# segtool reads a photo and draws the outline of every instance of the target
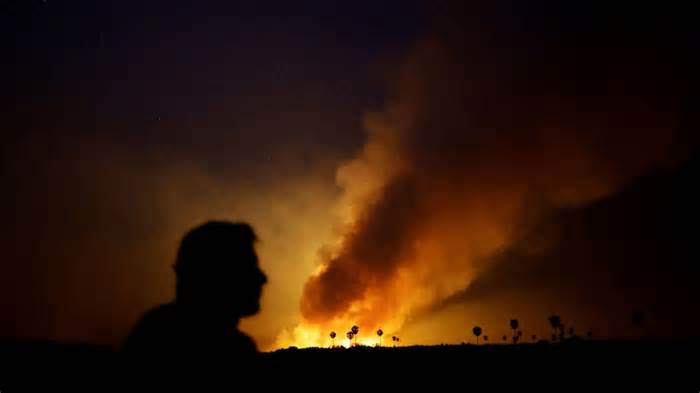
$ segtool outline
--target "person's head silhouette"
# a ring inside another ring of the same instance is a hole
[[[254,245],[257,236],[248,224],[212,221],[190,230],[182,239],[174,268],[177,280],[175,301],[158,307],[147,313],[136,325],[127,339],[123,349],[125,353],[136,354],[134,358],[151,359],[155,357],[171,363],[175,362],[183,366],[190,365],[197,359],[215,358],[214,353],[227,356],[232,359],[257,353],[255,342],[237,329],[236,325],[241,317],[253,315],[259,311],[261,290],[267,279],[259,267]]]
[[[268,279],[258,266],[258,260],[254,247],[256,236],[251,227],[247,224],[216,221],[210,221],[191,230],[182,238],[174,268],[177,276],[176,303],[185,306],[191,306],[215,316],[234,319],[255,314],[259,311],[259,303],[262,287]]]

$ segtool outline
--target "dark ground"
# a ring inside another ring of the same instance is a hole
[[[18,391],[45,391],[46,386],[58,391],[90,390],[95,391],[155,390],[160,391],[187,390],[215,386],[219,391],[270,389],[276,387],[327,391],[332,385],[344,391],[348,388],[374,391],[381,386],[394,390],[434,390],[463,391],[479,387],[491,391],[521,389],[537,391],[684,391],[697,392],[700,387],[700,375],[697,358],[699,340],[589,341],[570,340],[560,344],[479,345],[456,345],[337,349],[287,349],[261,355],[261,362],[256,366],[236,364],[224,367],[225,360],[219,359],[216,373],[202,373],[202,369],[164,370],[153,363],[137,370],[121,361],[120,355],[107,348],[82,345],[41,342],[0,342],[0,392],[7,393]],[[203,358],[199,365],[207,363]]]

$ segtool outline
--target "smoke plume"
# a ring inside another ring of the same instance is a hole
[[[479,25],[442,19],[443,28],[419,41],[398,70],[394,93],[382,112],[366,115],[367,143],[354,159],[338,168],[336,181],[345,192],[343,202],[347,218],[339,243],[323,250],[320,269],[307,281],[301,302],[301,314],[308,325],[329,326],[346,323],[399,329],[411,314],[441,301],[468,287],[502,252],[512,246],[524,229],[553,209],[581,207],[612,194],[640,176],[673,163],[677,155],[679,108],[668,92],[674,89],[673,70],[659,60],[653,48],[628,47],[624,37],[601,38],[585,31],[551,39],[510,26],[492,26],[474,16],[464,19]],[[542,245],[532,243],[532,252]]]

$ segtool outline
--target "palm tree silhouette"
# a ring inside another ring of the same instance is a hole
[[[379,345],[381,348],[381,338],[383,334],[383,332],[381,328],[377,330],[377,334],[379,337]]]
[[[346,336],[351,342],[351,347],[352,345],[352,341],[354,337],[354,335],[352,331],[348,331],[346,334]]]
[[[359,332],[359,327],[355,325],[354,324],[351,328],[351,331],[353,335],[355,342],[355,346],[357,345],[356,338]]]
[[[479,343],[479,337],[482,333],[482,328],[478,326],[475,326],[472,331],[474,332],[472,333],[476,336],[477,342],[477,346]]]
[[[488,337],[490,336],[485,335],[483,338],[483,339],[485,343],[488,342]]]
[[[560,324],[559,327],[559,339],[560,341],[564,341],[565,337],[566,330],[564,324]]]
[[[537,338],[537,337],[534,333],[531,337],[533,342],[536,342]]]
[[[519,323],[517,319],[511,319],[510,322],[510,328],[513,329],[513,334],[515,337],[515,331],[519,329],[518,328],[520,325],[520,321]]]
[[[518,330],[519,325],[519,321],[516,319],[511,319],[510,322],[510,326],[513,331],[513,334],[515,337],[516,333],[517,328]]]
[[[561,324],[561,320],[560,316],[556,315],[551,315],[548,319],[549,322],[553,332],[552,339],[552,341],[556,341],[556,330],[559,329],[559,328]]]
[[[334,340],[336,336],[336,333],[333,331],[330,332],[330,337],[332,340],[332,347],[334,347]]]
[[[392,340],[394,343],[394,347],[396,347],[397,336],[396,338],[396,336],[392,336]]]
[[[505,334],[502,338],[503,341],[506,342],[507,342],[507,337]]]

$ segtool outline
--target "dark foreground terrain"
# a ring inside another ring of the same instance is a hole
[[[195,363],[201,367],[173,370],[160,368],[158,364],[127,364],[121,356],[109,348],[44,342],[22,342],[0,341],[0,392],[45,390],[47,386],[57,390],[124,391],[153,390],[159,391],[190,390],[192,385],[201,386],[214,385],[221,391],[249,391],[276,387],[324,391],[334,386],[343,391],[347,388],[375,391],[378,387],[406,390],[466,391],[527,389],[537,391],[681,391],[698,392],[700,388],[700,363],[698,359],[698,340],[593,341],[569,340],[568,342],[509,345],[455,345],[336,349],[313,348],[305,349],[288,349],[261,354],[259,364],[226,364],[226,359],[201,359]]]

